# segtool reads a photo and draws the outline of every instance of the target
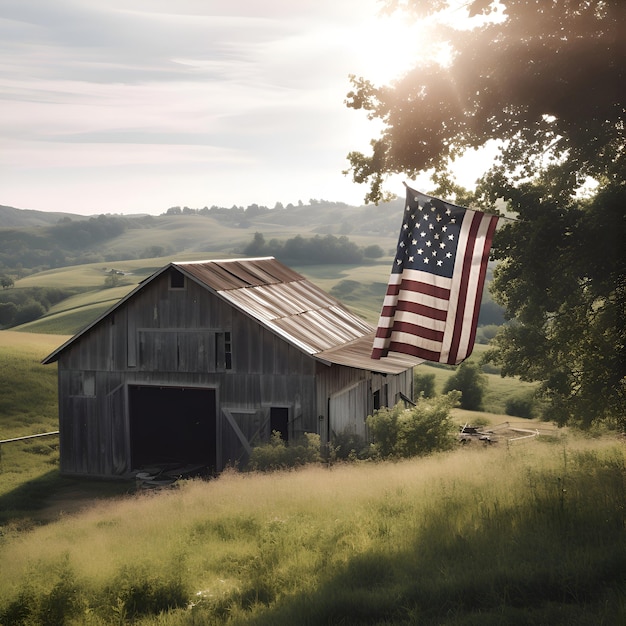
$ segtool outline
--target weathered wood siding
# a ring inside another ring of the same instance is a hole
[[[227,463],[245,458],[245,449],[222,410],[236,414],[240,429],[250,439],[268,438],[269,432],[262,422],[271,406],[289,406],[291,437],[307,431],[317,431],[317,416],[315,392],[315,362],[310,358],[194,282],[188,281],[185,289],[170,289],[168,274],[163,274],[120,306],[74,343],[59,359],[59,385],[61,445],[61,471],[68,473],[108,476],[123,474],[131,470],[128,403],[127,390],[129,385],[186,386],[215,388],[219,399],[217,433],[220,469]],[[226,363],[226,333],[230,333],[229,368]]]
[[[335,365],[328,367],[318,363],[317,388],[317,398],[319,429],[320,434],[330,440],[339,433],[348,432],[367,438],[366,418],[378,408],[385,406],[393,406],[401,399],[400,394],[412,399],[413,389],[413,373],[411,368],[398,375],[389,375],[363,370]]]
[[[129,388],[139,386],[210,389],[215,400],[215,464],[218,471],[230,463],[244,463],[253,443],[268,440],[271,432],[270,414],[273,406],[288,416],[288,435],[291,440],[306,432],[317,432],[324,442],[335,433],[347,430],[366,436],[365,419],[377,406],[394,404],[400,392],[412,397],[412,370],[396,376],[387,376],[349,367],[323,365],[260,325],[257,321],[229,305],[202,285],[186,279],[185,288],[171,289],[169,272],[163,272],[74,341],[59,357],[59,405],[61,442],[61,472],[69,474],[104,476],[122,476],[133,470]]]

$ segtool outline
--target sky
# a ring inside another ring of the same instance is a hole
[[[354,150],[369,152],[369,141],[378,135],[378,127],[362,113],[345,107],[351,73],[383,85],[413,66],[424,50],[424,28],[400,18],[382,17],[378,0],[0,0],[0,204],[18,208],[89,214],[164,213],[169,207],[240,206],[308,203],[311,198],[360,205],[368,189],[341,173],[348,168],[347,154]],[[396,177],[386,188],[403,195],[402,177]]]

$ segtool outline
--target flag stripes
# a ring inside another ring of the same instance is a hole
[[[469,356],[473,348],[490,247],[498,220],[497,216],[481,213],[446,203],[407,188],[407,203],[396,256],[390,277],[372,350],[372,358],[377,359],[386,356],[390,351],[408,354],[427,360],[456,365]],[[447,266],[441,260],[445,252]]]

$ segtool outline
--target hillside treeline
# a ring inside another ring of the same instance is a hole
[[[23,289],[3,289],[0,293],[0,329],[8,328],[29,322],[39,318],[49,311],[51,306],[77,293],[77,290],[35,287]]]
[[[50,268],[116,259],[108,259],[94,252],[95,248],[120,235],[131,226],[131,220],[122,217],[101,215],[87,219],[78,219],[64,218],[53,226],[19,229],[0,229],[0,269],[19,270],[23,268],[35,269]]]
[[[367,258],[379,258],[383,256],[383,250],[377,245],[368,246],[364,248],[358,246],[344,236],[336,237],[332,235],[316,236],[307,239],[299,235],[284,241],[272,239],[267,243],[262,233],[257,232],[250,243],[244,248],[243,253],[247,256],[255,257],[262,256],[273,256],[286,264],[301,265],[340,264],[357,264],[363,262]]]

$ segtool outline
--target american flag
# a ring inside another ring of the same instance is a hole
[[[406,204],[396,253],[370,358],[379,359],[393,352],[408,354],[425,360],[456,365],[472,354],[490,247],[499,217],[460,207],[415,191],[407,186]]]

